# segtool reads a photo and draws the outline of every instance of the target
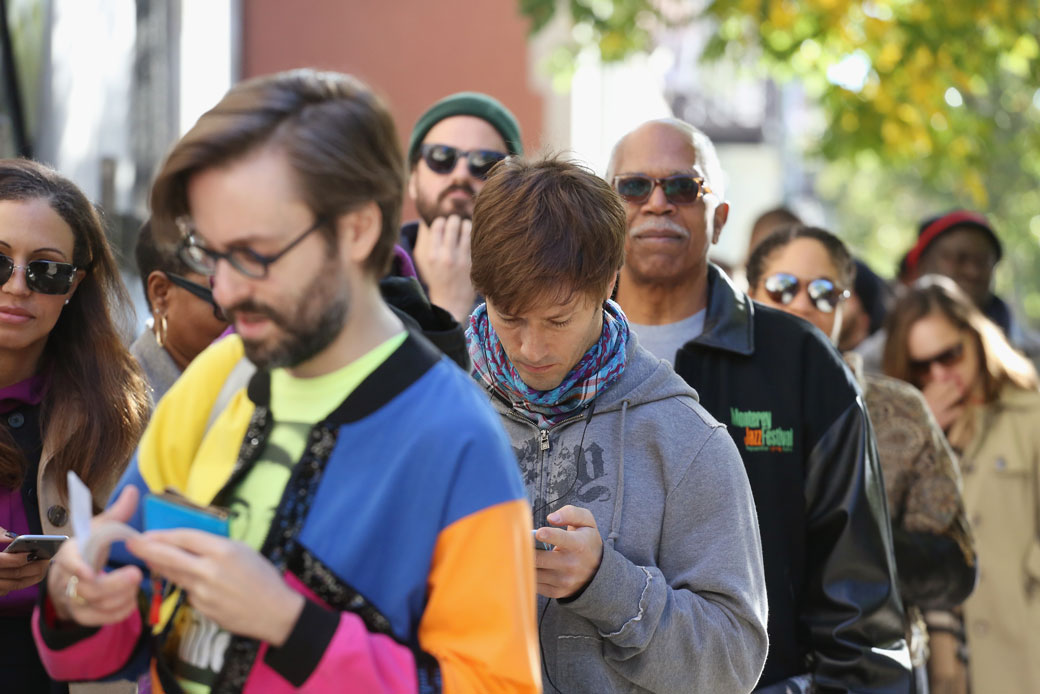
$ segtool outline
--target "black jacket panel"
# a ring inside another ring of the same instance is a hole
[[[807,322],[753,303],[735,288],[713,265],[709,269],[709,297],[704,334],[683,346],[676,355],[675,370],[699,392],[702,404],[719,420],[727,423],[744,461],[758,510],[768,595],[770,651],[759,686],[766,686],[810,671],[819,692],[885,693],[910,691],[908,656],[903,638],[903,612],[896,588],[891,534],[880,469],[869,421],[858,387],[838,354],[821,333]]]

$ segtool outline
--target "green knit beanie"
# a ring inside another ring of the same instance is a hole
[[[466,115],[480,118],[492,125],[505,141],[507,152],[513,155],[519,155],[523,152],[519,125],[515,117],[505,106],[495,99],[485,94],[473,92],[460,92],[441,99],[428,109],[418,120],[411,134],[408,147],[408,162],[410,166],[418,160],[420,145],[427,134],[438,122],[453,116]]]

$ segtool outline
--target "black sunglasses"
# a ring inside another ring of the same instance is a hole
[[[963,340],[955,345],[930,358],[918,360],[913,359],[909,360],[909,369],[915,378],[920,378],[931,370],[932,365],[936,363],[948,368],[956,365],[962,360],[964,353],[964,345]]]
[[[668,202],[678,205],[695,203],[703,195],[711,192],[710,188],[706,186],[703,178],[689,175],[678,175],[661,178],[656,178],[639,174],[617,175],[613,179],[613,185],[619,196],[628,202],[636,204],[644,203],[651,196],[655,186],[660,185]]]
[[[447,174],[454,170],[459,159],[463,157],[467,158],[468,170],[472,177],[482,180],[486,179],[494,165],[506,158],[507,154],[492,150],[474,150],[466,151],[446,145],[438,144],[423,144],[420,149],[421,156],[429,168],[437,174]]]
[[[78,268],[73,264],[49,260],[33,260],[24,265],[16,265],[13,259],[0,253],[0,286],[4,285],[11,277],[15,269],[21,269],[25,271],[26,284],[29,289],[39,294],[56,295],[66,294],[70,291]]]
[[[166,276],[172,283],[208,303],[212,306],[214,315],[219,321],[228,322],[222,310],[216,302],[210,288],[199,284],[179,275],[169,272],[165,272]]]
[[[827,278],[822,277],[807,282],[806,290],[810,299],[818,310],[825,313],[832,313],[839,303],[850,296],[849,290],[840,290],[833,281]],[[796,277],[787,273],[776,273],[764,279],[763,288],[773,301],[785,306],[791,303],[800,291],[801,281]]]
[[[272,255],[262,255],[246,247],[233,247],[227,252],[220,252],[204,247],[195,232],[190,220],[181,217],[177,222],[184,237],[177,251],[180,259],[193,271],[206,276],[214,276],[218,262],[223,258],[240,273],[254,279],[261,279],[267,276],[269,266],[281,258],[299,244],[310,234],[325,225],[327,220],[320,216],[315,222],[280,251]]]

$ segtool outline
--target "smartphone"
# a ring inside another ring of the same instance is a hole
[[[150,494],[145,496],[143,504],[144,524],[146,530],[157,530],[186,528],[200,530],[225,537],[229,536],[229,512],[225,509],[217,507],[204,507],[194,503],[178,493],[169,490],[161,494]]]
[[[32,559],[49,559],[54,557],[61,545],[69,537],[64,535],[32,535],[27,534],[18,536],[2,550],[7,553],[25,553],[30,554]]]
[[[535,537],[536,532],[537,534],[537,528],[532,531],[532,536],[534,539],[534,545],[536,550],[549,551],[553,549],[553,545],[540,540]]]

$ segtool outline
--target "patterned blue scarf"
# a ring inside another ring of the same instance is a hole
[[[490,324],[485,303],[478,307],[473,313],[466,333],[469,352],[473,363],[473,378],[494,388],[543,429],[549,428],[591,402],[620,378],[625,366],[629,327],[627,318],[618,304],[608,300],[603,307],[603,327],[600,338],[583,356],[558,386],[548,391],[536,390],[525,384],[508,358],[497,335]]]

